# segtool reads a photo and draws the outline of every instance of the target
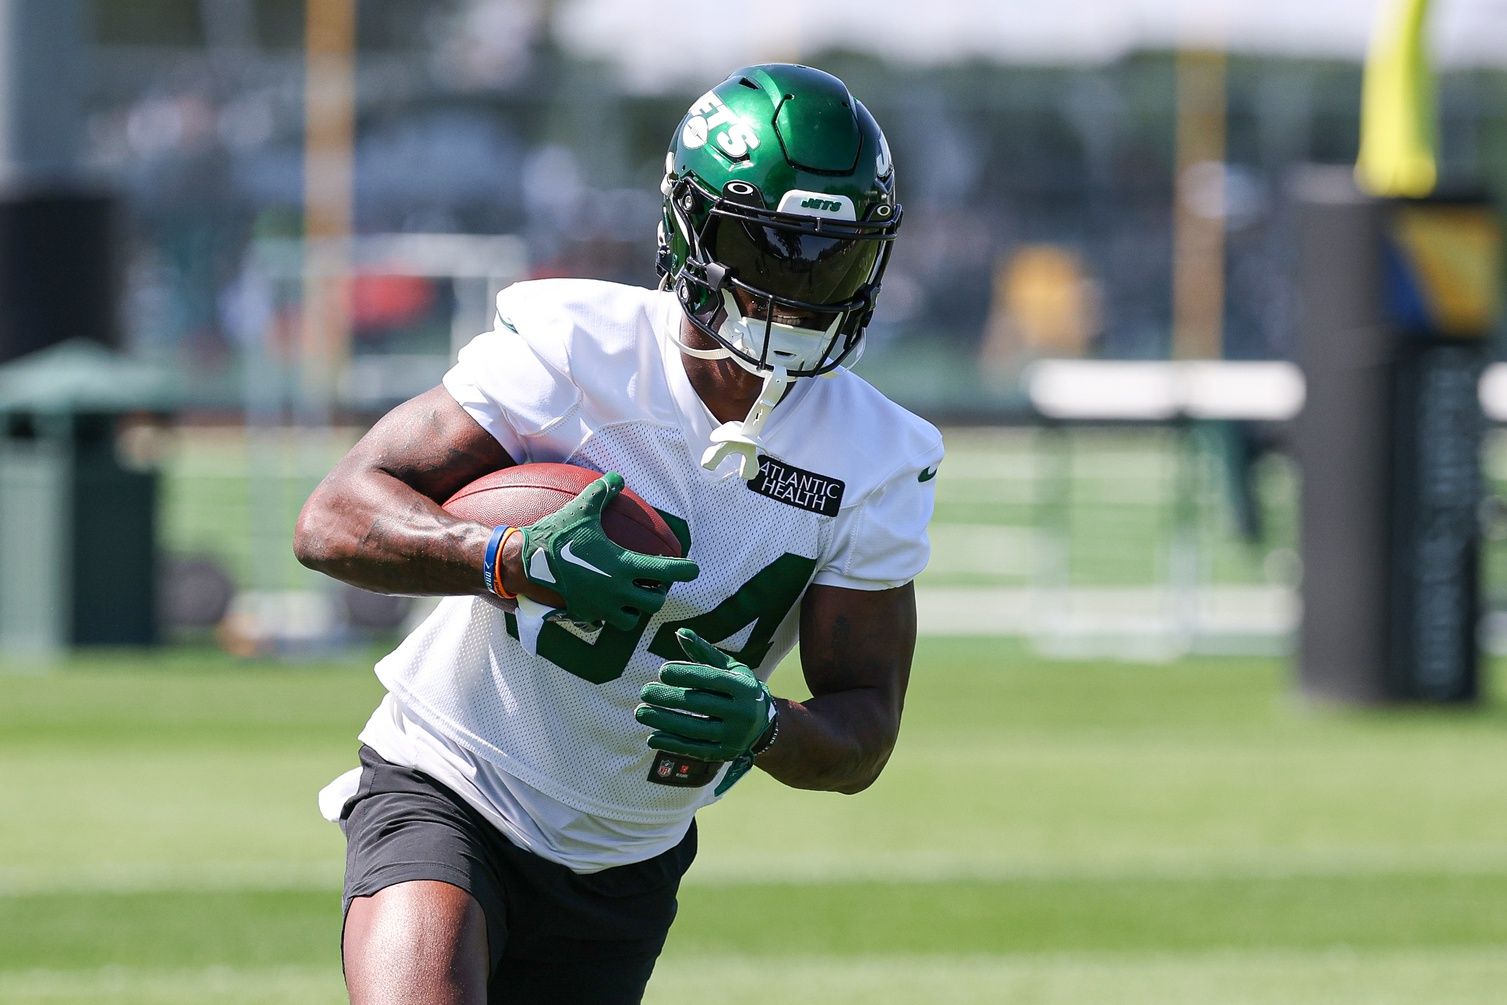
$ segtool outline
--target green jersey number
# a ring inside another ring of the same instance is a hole
[[[667,661],[684,658],[674,635],[679,628],[689,628],[708,640],[727,639],[750,625],[754,625],[742,650],[730,654],[751,668],[760,665],[772,647],[774,634],[802,594],[816,566],[816,560],[786,552],[764,567],[715,608],[690,618],[661,624],[647,650]],[[645,614],[629,631],[604,626],[593,639],[584,638],[555,621],[546,622],[539,632],[537,654],[589,683],[604,684],[622,676],[653,615]],[[682,542],[682,555],[689,551],[689,528],[684,520],[660,511]],[[519,636],[515,614],[506,614],[507,630],[516,640]]]

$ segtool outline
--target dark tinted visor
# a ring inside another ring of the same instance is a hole
[[[815,310],[790,307],[767,296],[758,295],[735,283],[730,283],[731,291],[743,316],[754,321],[770,321],[820,331],[827,331],[842,312],[841,310]]]
[[[759,223],[715,214],[708,221],[704,244],[712,260],[725,265],[736,279],[754,288],[782,297],[814,304],[839,304],[852,299],[870,281],[883,244],[881,240],[826,236],[803,231],[796,228]]]

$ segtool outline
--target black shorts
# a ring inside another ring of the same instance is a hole
[[[694,821],[678,846],[642,862],[583,875],[520,848],[448,788],[424,772],[389,763],[365,745],[359,754],[363,768],[359,790],[343,811],[341,826],[348,838],[342,916],[354,899],[405,881],[438,880],[463,888],[481,905],[487,920],[492,997],[510,1002],[638,1003],[675,915],[679,881],[696,854],[696,830]]]

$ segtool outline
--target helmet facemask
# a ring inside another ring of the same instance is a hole
[[[745,420],[725,423],[714,431],[702,465],[715,471],[729,455],[738,458],[739,474],[748,481],[758,477],[762,427],[794,379],[831,373],[860,348],[863,331],[872,313],[899,217],[898,210],[882,204],[883,224],[876,225],[763,209],[757,190],[747,183],[732,182],[725,186],[730,199],[710,196],[688,177],[671,186],[667,177],[666,207],[672,229],[686,242],[687,254],[675,288],[691,324],[718,344],[719,350],[702,350],[681,344],[680,349],[700,358],[730,358],[745,370],[765,378],[761,393]],[[661,262],[669,256],[662,246]]]
[[[691,178],[682,178],[671,187],[666,202],[674,232],[685,242],[687,251],[675,288],[692,324],[726,350],[715,355],[729,357],[750,372],[766,376],[779,366],[792,378],[824,375],[851,358],[871,317],[899,218],[898,208],[880,205],[881,220],[869,223],[763,209],[757,191],[747,183],[731,182],[721,199],[705,191]]]

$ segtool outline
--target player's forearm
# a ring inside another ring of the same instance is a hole
[[[294,547],[297,558],[306,566],[356,586],[377,592],[416,595],[458,595],[482,592],[481,565],[491,528],[450,517],[434,502],[386,472],[369,470],[356,474],[335,473],[319,487],[304,506],[295,529]]]
[[[778,698],[779,730],[775,743],[754,761],[757,766],[788,786],[854,794],[870,786],[885,766],[898,736],[899,718],[877,689],[857,689],[827,694],[801,702]]]

